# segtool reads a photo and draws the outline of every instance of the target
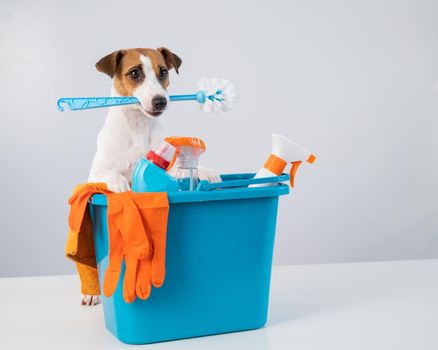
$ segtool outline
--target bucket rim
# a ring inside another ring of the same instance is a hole
[[[168,197],[169,203],[183,203],[202,202],[222,200],[230,200],[245,199],[269,197],[277,197],[283,195],[289,194],[289,185],[283,183],[274,185],[262,187],[253,187],[223,188],[219,190],[209,191],[184,191],[168,193]],[[255,174],[253,173],[242,173],[240,174],[225,174],[221,176],[224,181],[240,180],[245,179],[252,179]],[[90,203],[94,205],[106,206],[107,202],[106,195],[102,194],[95,194],[90,198]]]

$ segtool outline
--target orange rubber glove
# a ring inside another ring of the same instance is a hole
[[[75,262],[81,282],[81,291],[83,294],[96,295],[100,295],[100,290],[97,269],[92,225],[90,215],[87,210],[87,204],[90,197],[96,193],[102,193],[106,194],[111,192],[104,183],[87,183],[76,186],[71,197],[69,198],[70,210],[68,222],[69,224],[69,230],[65,250],[66,256]]]
[[[137,296],[142,299],[148,299],[151,289],[151,283],[156,287],[160,287],[164,283],[165,271],[165,257],[167,224],[169,205],[166,193],[140,193],[126,192],[108,196],[108,228],[110,244],[109,265],[105,274],[104,285],[104,294],[108,297],[114,293],[120,276],[122,262],[124,258],[126,268],[123,285],[123,297],[126,302],[133,302]]]
[[[138,208],[152,248],[151,251],[152,254],[145,259],[140,260],[137,271],[136,286],[136,295],[143,300],[149,297],[151,289],[151,283],[157,288],[161,287],[164,282],[165,273],[166,238],[169,207],[167,193],[164,192],[160,193],[132,193],[132,197]]]
[[[91,195],[98,193],[111,193],[111,191],[107,189],[106,183],[87,183],[76,186],[73,192],[73,195],[69,198],[68,203],[71,206],[68,221],[70,229],[76,232],[80,231],[81,226],[88,201]]]
[[[108,297],[114,293],[118,283],[123,259],[125,260],[125,271],[123,283],[123,296],[125,301],[129,303],[134,301],[136,297],[136,282],[137,266],[139,259],[146,259],[150,254],[150,248],[148,240],[139,211],[131,196],[130,192],[125,192],[121,193],[107,194],[108,204],[108,211],[109,257],[109,264],[104,276],[104,295]]]

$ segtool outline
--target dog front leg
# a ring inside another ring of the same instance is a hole
[[[122,157],[117,154],[110,155],[108,154],[102,154],[101,152],[97,152],[94,158],[92,166],[88,180],[88,182],[102,182],[106,184],[109,190],[116,192],[124,192],[130,190],[130,182],[128,178],[124,175],[125,171],[123,169],[127,168],[127,166],[125,167],[123,162]]]
[[[102,182],[106,184],[109,190],[117,193],[120,192],[125,192],[130,190],[130,183],[128,179],[120,172],[116,170],[110,169],[101,170],[96,172],[91,172],[89,177],[88,182]]]
[[[93,306],[98,304],[101,302],[100,295],[100,288],[99,286],[97,269],[81,263],[76,262],[76,267],[80,278],[81,284],[81,291],[83,295],[81,302],[82,305],[89,306]]]
[[[108,176],[106,181],[104,181],[107,185],[108,189],[112,191],[117,193],[122,192],[130,191],[131,189],[129,180],[126,177],[119,173],[113,173],[115,174],[111,174]]]

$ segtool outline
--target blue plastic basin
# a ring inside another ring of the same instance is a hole
[[[267,317],[272,258],[279,196],[290,192],[287,184],[266,187],[246,188],[227,188],[209,191],[169,193],[170,206],[167,235],[166,274],[164,285],[158,289],[154,288],[148,300],[138,300],[130,304],[124,302],[122,294],[122,277],[113,297],[107,298],[102,296],[106,328],[121,341],[130,344],[142,344],[260,328],[265,324]],[[107,204],[105,195],[93,195],[90,208],[94,231],[97,262],[101,287],[108,260]],[[224,183],[237,180],[249,180],[254,174],[223,175]]]

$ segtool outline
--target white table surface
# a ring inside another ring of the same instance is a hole
[[[278,266],[273,268],[269,316],[265,328],[252,331],[190,339],[135,347],[151,349],[255,349],[302,349],[371,350],[438,349],[438,260],[407,261],[291,266]],[[133,346],[122,344],[104,328],[102,305],[95,307],[80,307],[79,282],[77,276],[54,276],[46,277],[0,278],[0,349],[71,349],[86,350],[134,348]]]

